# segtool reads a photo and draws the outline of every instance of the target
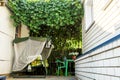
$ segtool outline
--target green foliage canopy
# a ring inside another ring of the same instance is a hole
[[[16,25],[20,24],[21,23],[22,23],[26,25],[32,30],[38,32],[36,31],[40,30],[40,26],[43,25],[49,26],[49,27],[58,29],[62,26],[66,26],[73,25],[77,22],[78,22],[79,19],[81,19],[81,4],[77,2],[79,2],[80,1],[70,0],[15,0],[11,1],[11,0],[9,1],[9,5],[13,12],[14,13],[12,17],[14,20]]]
[[[79,0],[9,0],[8,5],[13,12],[12,17],[14,21],[16,26],[17,26],[22,23],[23,24],[25,24],[30,29],[31,33],[31,35],[35,35],[39,36],[50,37],[53,39],[54,44],[58,44],[55,46],[61,46],[58,48],[63,48],[63,46],[68,45],[69,42],[72,43],[68,40],[75,40],[79,41],[81,38],[81,22],[83,14],[83,11],[82,6]]]

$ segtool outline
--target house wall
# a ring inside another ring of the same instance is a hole
[[[28,27],[22,24],[21,29],[21,37],[28,37],[29,35],[29,29],[27,28]]]
[[[75,60],[75,70],[76,76],[77,76],[79,80],[120,80],[120,44],[120,0],[111,0],[111,1],[108,6],[104,6],[107,5],[104,1],[110,1],[108,0],[93,0],[93,7],[94,17],[93,17],[95,22],[90,29],[86,32],[85,28],[85,24],[83,24],[83,53],[86,54],[80,57]]]
[[[11,72],[12,65],[13,59],[13,47],[12,42],[15,37],[15,28],[12,23],[12,20],[10,18],[10,13],[8,9],[4,6],[0,6],[0,74],[7,74]]]

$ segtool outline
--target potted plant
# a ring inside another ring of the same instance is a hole
[[[73,60],[75,60],[77,55],[80,53],[76,52],[70,52],[69,55],[71,55]]]

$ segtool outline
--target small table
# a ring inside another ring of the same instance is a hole
[[[65,76],[68,76],[68,63],[70,62],[74,62],[74,60],[72,59],[66,59],[65,63],[66,62],[65,66],[66,64],[65,68],[66,66],[65,72]]]

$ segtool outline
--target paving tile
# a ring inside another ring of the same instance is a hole
[[[7,78],[7,80],[78,80],[73,76],[66,77],[62,76],[48,76],[45,78]]]

